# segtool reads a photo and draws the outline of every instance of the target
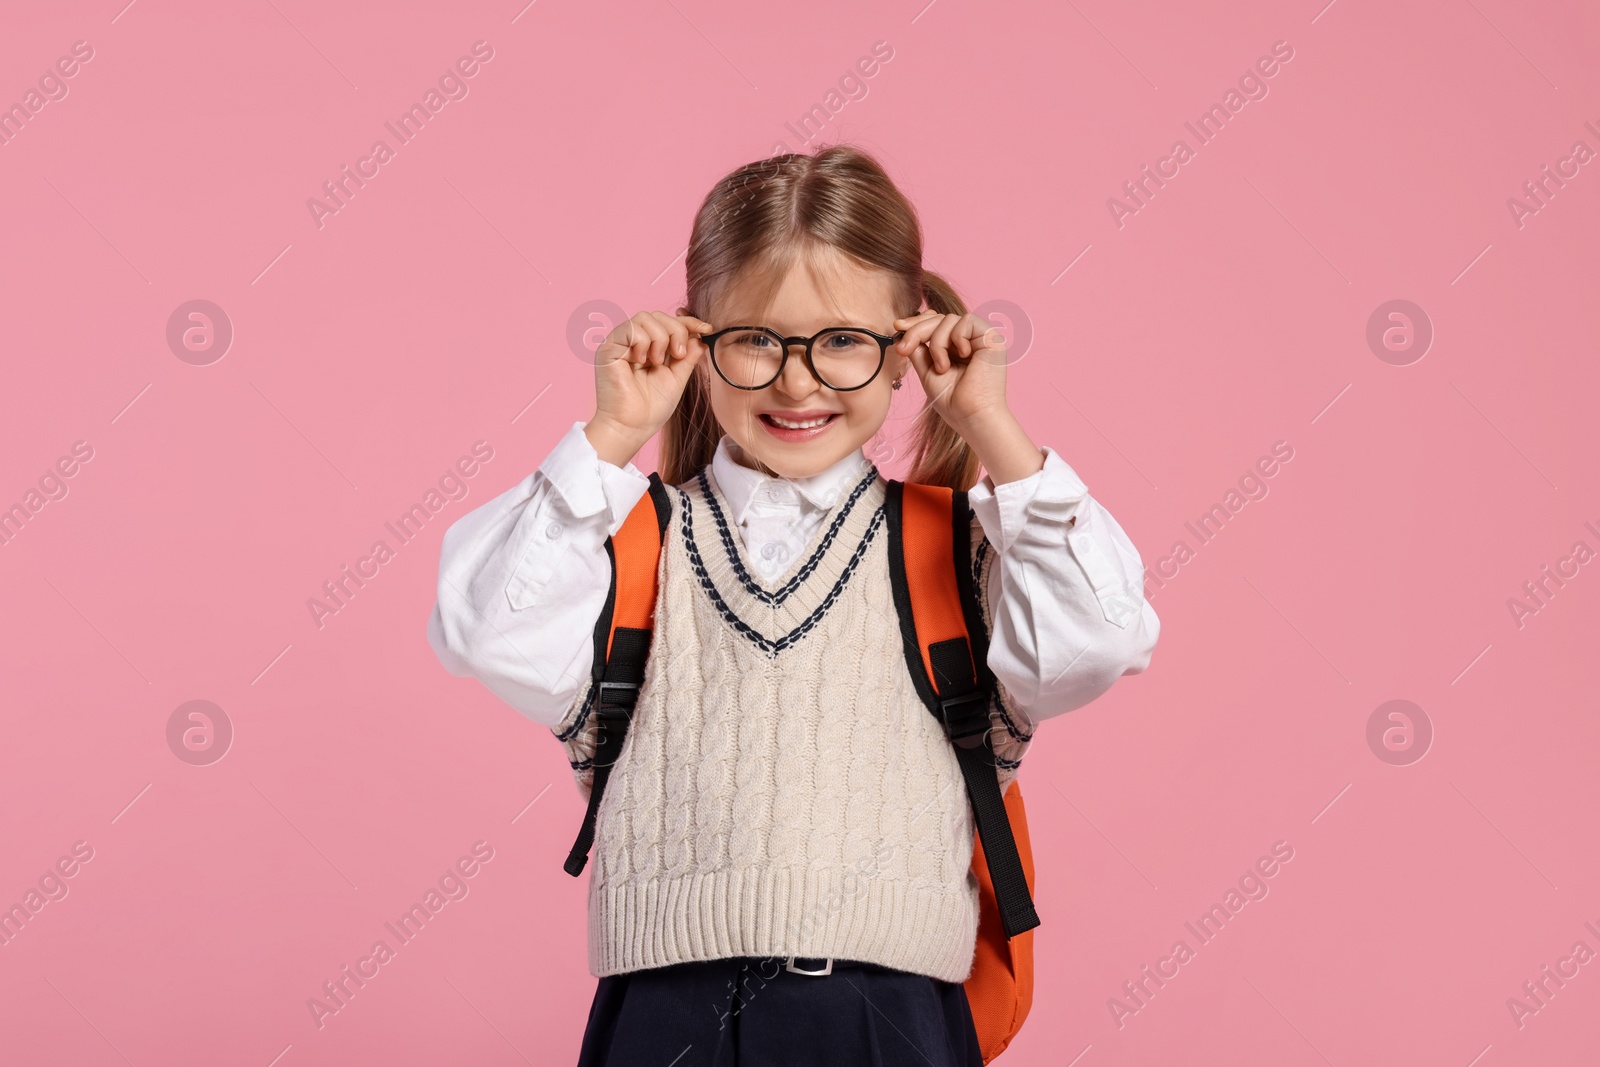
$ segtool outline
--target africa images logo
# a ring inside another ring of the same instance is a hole
[[[317,229],[324,229],[325,217],[339,213],[365,184],[379,175],[381,168],[395,158],[397,147],[410,143],[449,102],[464,100],[470,92],[469,80],[481,72],[481,66],[494,59],[494,49],[484,39],[473,43],[470,56],[463,55],[437,79],[437,88],[430,86],[424,93],[420,102],[415,102],[393,122],[385,122],[384,127],[395,138],[395,146],[380,138],[373,143],[367,155],[356,159],[354,170],[347,164],[342,166],[339,177],[322,183],[325,200],[310,196],[306,203]]]

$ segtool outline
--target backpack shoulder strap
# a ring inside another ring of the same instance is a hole
[[[620,753],[643,679],[652,637],[653,614],[658,590],[658,567],[671,507],[666,487],[657,473],[651,472],[649,492],[635,505],[615,535],[609,536],[604,544],[613,567],[607,598],[595,626],[592,673],[593,715],[597,731],[590,795],[582,826],[562,869],[576,878],[583,870],[593,843],[597,813],[611,769]]]
[[[943,487],[890,480],[885,503],[892,587],[908,666],[918,694],[949,736],[966,785],[1007,939],[1040,925],[999,784],[991,740],[989,710],[995,682],[987,663],[988,642],[970,564],[970,515],[965,492]]]

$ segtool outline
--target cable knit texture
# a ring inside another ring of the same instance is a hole
[[[978,917],[978,888],[970,872],[974,826],[962,775],[942,728],[916,694],[905,659],[890,583],[884,480],[874,467],[844,493],[804,554],[770,584],[759,579],[709,468],[669,492],[673,511],[663,549],[653,643],[630,729],[598,810],[589,887],[589,963],[594,976],[737,955],[827,957],[863,960],[948,981],[964,981],[972,968]],[[569,713],[552,730],[566,747],[581,794],[588,796],[594,747],[592,683],[586,682]],[[1034,727],[1000,688],[990,711],[1002,790],[1013,778]],[[974,520],[972,569],[983,590],[994,555]]]

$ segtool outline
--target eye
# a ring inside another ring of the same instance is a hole
[[[731,346],[737,346],[743,349],[759,349],[775,347],[772,337],[764,332],[756,330],[746,330],[733,333],[728,336],[727,341]]]

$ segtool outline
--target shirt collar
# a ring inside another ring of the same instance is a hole
[[[826,510],[838,502],[846,488],[865,474],[870,462],[859,448],[817,474],[802,478],[775,478],[765,475],[744,462],[744,453],[729,435],[724,434],[719,441],[711,462],[712,474],[733,512],[733,522],[742,524],[750,505],[763,498],[759,495],[768,488],[793,487],[802,501],[818,509]]]

